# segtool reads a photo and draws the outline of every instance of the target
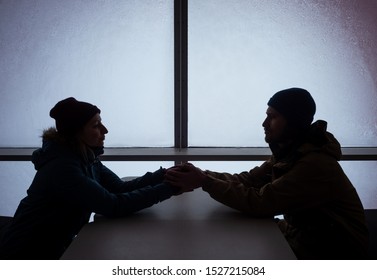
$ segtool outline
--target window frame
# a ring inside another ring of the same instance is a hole
[[[231,147],[227,148],[203,147],[190,147],[188,144],[188,0],[174,0],[174,108],[174,147],[148,148],[126,148],[122,147],[114,148],[105,148],[105,153],[100,158],[105,161],[173,161],[177,164],[189,161],[262,161],[268,159],[271,154],[269,147]],[[377,147],[342,147],[343,156],[341,160],[377,160]],[[4,147],[0,149],[0,161],[30,161],[32,153],[36,148],[18,148]]]

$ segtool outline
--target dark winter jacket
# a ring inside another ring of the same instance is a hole
[[[174,189],[163,182],[164,171],[161,169],[153,173],[148,172],[144,176],[129,182],[124,182],[110,170],[102,164],[98,157],[102,152],[102,148],[94,152],[93,157],[86,161],[71,149],[57,141],[44,141],[42,148],[35,151],[31,157],[37,172],[25,198],[20,203],[12,221],[0,242],[0,259],[58,259],[80,230],[89,220],[91,213],[95,213],[110,217],[124,216],[169,198],[173,195]]]
[[[333,135],[327,132],[325,122],[319,121],[312,125],[310,132],[302,139],[296,143],[284,149],[271,147],[274,156],[260,166],[249,171],[238,174],[217,173],[208,171],[207,181],[203,189],[209,193],[213,198],[231,207],[256,217],[272,217],[283,214],[285,219],[279,222],[280,227],[298,258],[309,259],[342,259],[367,258],[368,234],[362,204],[356,191],[339,164],[341,153],[340,145]]]

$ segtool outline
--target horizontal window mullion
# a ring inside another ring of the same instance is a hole
[[[189,148],[106,148],[104,153],[100,159],[104,161],[174,161],[178,162],[193,161],[260,161],[268,159],[271,154],[270,149],[266,147],[220,148],[194,148]],[[360,147],[356,148],[344,147],[342,149],[343,155],[341,160],[354,161],[358,161],[377,160],[377,147]],[[37,148],[0,148],[0,161],[30,161],[33,151]]]

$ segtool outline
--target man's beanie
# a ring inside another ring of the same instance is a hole
[[[301,130],[307,129],[311,124],[313,120],[314,115],[316,111],[316,106],[315,102],[310,94],[307,90],[299,88],[290,88],[278,92],[273,95],[269,101],[268,105],[276,110],[286,118],[289,125],[290,125]]]
[[[58,102],[50,111],[50,117],[54,118],[56,122],[56,128],[58,133],[67,136],[72,136],[76,134],[94,115],[101,112],[97,107],[89,103],[78,101],[74,97],[70,97],[65,99]]]

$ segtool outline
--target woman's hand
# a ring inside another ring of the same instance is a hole
[[[182,192],[186,192],[191,191],[197,188],[202,186],[206,179],[206,174],[200,169],[189,163],[186,164],[175,166],[168,169],[165,174],[165,181],[173,186],[178,187]]]

